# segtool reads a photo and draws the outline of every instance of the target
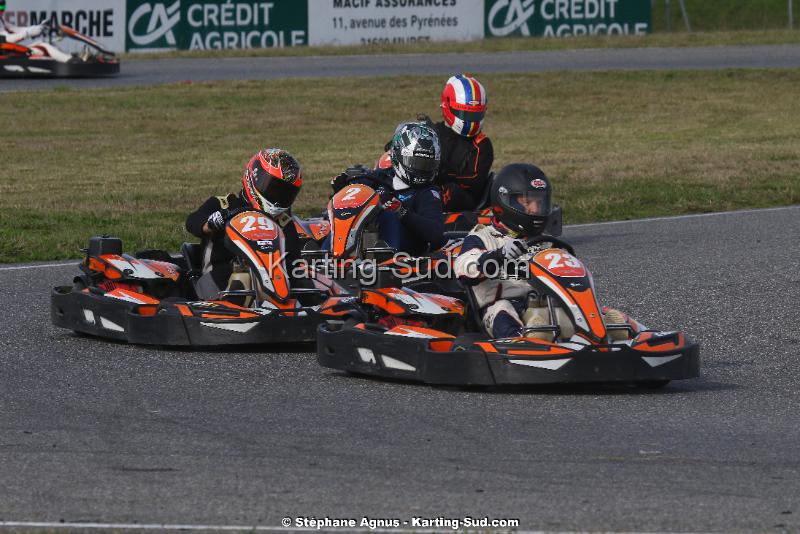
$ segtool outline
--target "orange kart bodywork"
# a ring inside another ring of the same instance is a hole
[[[92,238],[84,260],[80,265],[82,273],[69,285],[55,287],[51,294],[51,318],[55,325],[88,334],[140,344],[201,346],[306,342],[314,340],[316,328],[323,321],[342,317],[353,311],[353,298],[337,284],[324,276],[309,272],[311,287],[295,288],[291,286],[283,257],[283,233],[275,223],[261,212],[247,211],[231,218],[226,227],[226,246],[235,253],[243,269],[246,265],[252,289],[219,291],[217,298],[199,298],[195,282],[200,274],[192,246],[185,245],[181,255],[173,256],[161,251],[150,251],[137,257],[122,253],[122,242],[118,239],[104,236]]]

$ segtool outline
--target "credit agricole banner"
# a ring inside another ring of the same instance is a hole
[[[8,0],[6,18],[11,24],[25,25],[45,22],[69,25],[115,50],[141,51],[191,49],[259,48],[316,45],[362,45],[445,40],[472,40],[487,37],[532,36],[558,37],[589,34],[639,34],[651,32],[651,0],[269,0]]]
[[[127,0],[126,48],[130,51],[141,50],[255,48],[299,46],[308,44],[308,0],[274,0],[270,2],[190,0],[157,1]]]
[[[651,32],[651,0],[485,0],[485,37],[529,36],[562,37],[579,35],[610,34],[642,34]]]

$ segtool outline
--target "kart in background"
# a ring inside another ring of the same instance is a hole
[[[197,244],[184,244],[178,256],[157,250],[142,251],[133,256],[123,253],[121,239],[104,236],[91,238],[84,260],[80,265],[81,274],[69,285],[55,287],[51,294],[51,317],[54,325],[83,333],[140,344],[198,346],[282,343],[314,340],[316,327],[327,318],[343,316],[352,311],[351,298],[339,285],[317,273],[309,273],[309,288],[291,287],[284,257],[284,237],[281,228],[263,212],[245,209],[227,221],[225,243],[235,256],[230,282],[224,290],[217,288],[210,273],[202,273],[202,247]]]
[[[400,282],[376,288],[361,288],[356,304],[362,309],[362,319],[330,320],[318,326],[317,357],[321,366],[353,373],[447,385],[502,385],[588,383],[631,383],[646,387],[661,387],[671,381],[696,377],[699,373],[699,345],[680,332],[649,329],[624,314],[612,323],[598,302],[591,274],[568,243],[552,236],[540,236],[529,241],[529,252],[525,258],[523,274],[506,272],[500,276],[522,276],[531,286],[530,296],[547,307],[547,319],[524,330],[521,337],[494,339],[485,331],[471,288],[464,288],[466,306],[448,299],[440,302],[434,294],[423,298],[399,292]]]
[[[61,26],[45,28],[46,38],[27,45],[0,43],[0,78],[38,78],[61,77],[69,78],[110,76],[119,73],[120,63],[115,53],[107,49],[92,39],[71,28],[61,25]],[[81,53],[68,53],[55,46],[56,41],[66,38],[82,43],[83,47]]]
[[[365,184],[353,183],[344,187],[331,197],[327,207],[327,216],[330,223],[327,249],[320,249],[315,242],[305,246],[304,255],[321,273],[332,278],[352,291],[359,291],[361,280],[378,277],[389,270],[405,279],[405,285],[418,290],[448,294],[452,291],[462,292],[449,277],[438,277],[431,280],[426,276],[430,269],[452,264],[459,251],[466,232],[447,232],[445,245],[421,258],[413,258],[406,254],[399,253],[378,238],[377,219],[381,209],[380,202],[381,188],[375,189]]]

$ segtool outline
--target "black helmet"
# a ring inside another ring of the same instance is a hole
[[[441,157],[441,151],[438,136],[432,127],[424,123],[415,122],[401,123],[396,129],[390,145],[390,157],[396,176],[409,186],[416,187],[422,186],[432,183],[438,171]]]
[[[495,216],[501,223],[509,229],[527,236],[535,236],[540,234],[546,229],[551,212],[551,187],[548,179],[541,169],[531,164],[516,163],[506,166],[497,174],[492,183],[490,192],[492,209]]]

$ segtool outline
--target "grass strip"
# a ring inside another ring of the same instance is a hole
[[[305,187],[298,200],[298,212],[317,214],[327,201],[329,177],[353,162],[373,163],[397,123],[424,111],[437,118],[438,95],[445,80],[440,77],[405,76],[368,79],[307,79],[167,85],[158,87],[13,93],[0,96],[0,214],[0,263],[75,258],[91,234],[109,233],[124,238],[127,250],[148,247],[173,249],[190,237],[183,229],[184,216],[209,196],[239,190],[241,171],[248,158],[263,146],[282,146],[296,155],[305,169]],[[477,74],[489,91],[490,105],[485,128],[495,145],[495,168],[517,161],[538,163],[554,180],[557,200],[564,208],[566,222],[573,223],[785,205],[800,203],[800,108],[796,101],[800,70],[731,70],[713,71],[583,73]]]
[[[556,38],[490,38],[468,42],[454,41],[445,41],[359,46],[325,46],[245,49],[201,50],[122,54],[123,61],[142,59],[209,57],[284,57],[348,55],[451,53],[542,51],[595,48],[683,47],[712,46],[800,44],[800,31],[774,30],[759,30],[658,33],[639,36],[627,35],[602,35]]]

